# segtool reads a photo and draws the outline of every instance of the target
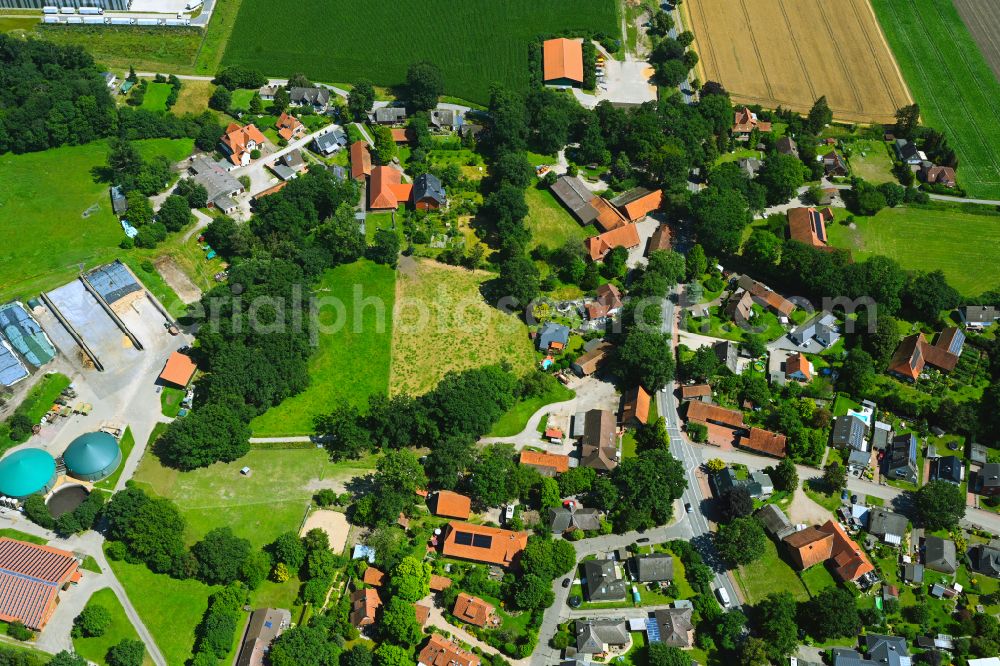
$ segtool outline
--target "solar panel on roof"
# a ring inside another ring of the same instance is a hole
[[[492,542],[492,536],[486,535],[473,535],[473,539],[472,544],[474,547],[487,549],[491,548]]]
[[[956,331],[954,336],[949,347],[949,351],[954,354],[959,354],[964,344],[965,340],[965,334],[961,331]]]
[[[468,546],[473,544],[473,537],[472,533],[466,532],[457,532],[455,536],[455,543],[459,545],[464,545]]]

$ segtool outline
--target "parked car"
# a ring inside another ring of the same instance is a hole
[[[686,503],[685,505],[685,509],[686,513],[692,513],[693,511],[692,505],[690,503]]]
[[[569,587],[571,583],[571,579],[569,578],[565,578],[562,582],[562,586],[563,588],[567,588]]]
[[[635,541],[638,543],[647,543],[651,540],[649,538],[643,537],[641,538],[639,538]]]
[[[728,608],[731,603],[727,590],[723,587],[716,588],[716,595],[719,601],[723,607]]]

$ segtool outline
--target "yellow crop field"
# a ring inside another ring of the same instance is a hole
[[[779,106],[806,113],[817,97],[825,95],[836,119],[853,122],[872,123],[893,122],[896,109],[913,101],[867,0],[690,0],[683,4],[699,56],[699,75],[702,80],[720,82],[736,101],[772,108]]]

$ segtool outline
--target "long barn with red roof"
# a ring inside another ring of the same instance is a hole
[[[32,630],[41,630],[50,619],[58,603],[58,595],[60,590],[80,579],[79,563],[72,553],[47,546],[34,544],[4,537],[0,541],[0,620],[7,622],[19,621]]]

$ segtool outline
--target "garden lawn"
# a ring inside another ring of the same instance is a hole
[[[808,497],[821,506],[833,513],[842,505],[839,494],[832,494],[826,491],[822,479],[810,479],[803,483],[803,489]]]
[[[482,103],[488,101],[490,84],[496,83],[521,91],[526,90],[529,76],[528,43],[538,36],[564,31],[589,30],[617,36],[620,31],[615,0],[576,0],[571,7],[559,2],[528,0],[509,0],[499,3],[488,0],[403,0],[393,3],[374,3],[367,0],[304,0],[289,12],[290,5],[272,0],[244,0],[223,57],[223,64],[240,64],[261,70],[265,75],[288,76],[290,72],[302,72],[315,80],[351,82],[363,77],[372,79],[377,85],[392,86],[403,84],[409,64],[424,60],[436,63],[442,70],[446,94]],[[269,39],[259,39],[265,25]]]
[[[561,248],[566,242],[572,241],[582,244],[583,240],[595,234],[593,226],[582,227],[572,216],[554,197],[550,190],[530,186],[525,192],[525,198],[529,211],[526,223],[532,235],[528,250],[543,245],[551,249]]]
[[[161,391],[161,408],[163,415],[172,418],[176,418],[180,409],[181,402],[186,394],[184,390],[172,387],[163,387]]]
[[[771,593],[788,592],[797,600],[802,601],[809,599],[809,594],[805,586],[791,566],[780,557],[775,543],[770,538],[766,542],[765,554],[760,558],[748,565],[740,567],[735,571],[748,603],[755,604]]]
[[[816,596],[826,588],[835,586],[836,582],[824,562],[811,567],[800,574],[801,579],[807,590],[811,596]]]
[[[182,115],[186,113],[192,113],[199,114],[208,109],[208,102],[215,86],[208,81],[185,79],[182,83],[177,102],[171,110],[176,115]]]
[[[449,371],[459,371],[507,361],[516,374],[524,374],[535,365],[535,353],[528,336],[527,328],[516,316],[505,314],[486,303],[480,292],[481,284],[496,276],[486,271],[472,271],[427,260],[404,258],[399,269],[397,306],[394,314],[390,386],[392,394],[407,393],[415,395],[426,393]]]
[[[229,525],[237,536],[248,539],[256,548],[270,543],[282,532],[298,530],[313,494],[321,488],[333,488],[338,492],[344,492],[344,484],[354,476],[363,475],[373,468],[373,460],[367,458],[333,464],[324,449],[310,448],[285,448],[252,449],[247,455],[231,463],[216,463],[208,467],[186,472],[165,468],[151,452],[144,456],[132,480],[146,491],[173,500],[187,521],[186,541],[191,545],[213,528]],[[245,466],[250,467],[251,475],[243,476],[239,471]]]
[[[117,247],[124,235],[111,210],[107,184],[94,182],[91,170],[106,163],[107,145],[104,140],[80,146],[66,146],[36,153],[0,155],[0,171],[4,183],[0,190],[0,238],[17,238],[17,243],[7,243],[0,251],[0,302],[13,298],[35,296],[39,291],[54,288],[76,277],[83,263],[87,269],[125,253]],[[192,153],[193,140],[154,139],[135,142],[141,153],[147,159],[157,154],[165,155],[172,161],[178,161]],[[95,203],[100,208],[85,219],[81,214]]]
[[[950,146],[956,151],[959,167],[957,174],[959,183],[973,197],[1000,199],[1000,112],[1000,86],[952,3],[933,0],[872,0],[873,7],[915,101],[919,104],[923,123],[945,133]],[[968,255],[956,254],[953,259],[969,262],[970,267],[982,265]]]
[[[125,464],[135,445],[135,441],[134,436],[130,428],[127,426],[119,443],[121,454],[121,463],[112,475],[105,479],[95,484],[95,487],[104,490],[113,491],[124,469]]]
[[[560,383],[554,383],[551,390],[540,396],[520,401],[505,414],[500,419],[495,425],[489,436],[494,437],[504,437],[516,435],[526,427],[530,417],[545,405],[570,400],[575,396],[575,392],[567,388]]]
[[[141,108],[146,110],[155,111],[167,111],[167,100],[172,88],[168,83],[159,83],[150,81],[148,84]]]
[[[872,217],[854,217],[857,230],[838,223],[827,227],[832,245],[850,249],[856,260],[862,260],[872,255],[883,255],[896,259],[905,269],[942,270],[950,283],[964,295],[974,296],[1000,285],[1000,272],[983,270],[982,266],[994,266],[1000,263],[1000,216],[993,214],[975,214],[963,212],[957,208],[939,206],[887,208]],[[983,207],[983,213],[991,210]]]
[[[102,606],[110,612],[111,624],[108,630],[100,637],[82,638],[73,638],[73,646],[76,653],[93,663],[105,663],[105,655],[112,646],[125,639],[140,640],[138,634],[126,615],[123,607],[111,588],[102,588],[93,594],[87,604],[87,608],[93,605]],[[151,664],[152,661],[147,652],[143,660],[143,664]]]
[[[195,631],[207,609],[209,596],[221,588],[217,586],[209,586],[193,579],[180,580],[152,572],[144,565],[135,565],[122,561],[110,561],[114,573],[124,587],[129,599],[139,614],[169,664],[185,664],[191,656],[195,640]]]
[[[301,435],[312,433],[312,418],[343,402],[364,407],[370,394],[387,392],[389,384],[390,360],[390,343],[393,332],[392,316],[395,298],[395,272],[388,267],[363,260],[326,271],[315,289],[318,298],[338,300],[342,307],[322,306],[318,317],[323,326],[331,328],[331,332],[319,332],[318,347],[309,359],[310,385],[303,393],[290,398],[253,420],[251,426],[255,436]],[[357,303],[354,296],[356,289],[360,290]]]
[[[232,92],[231,101],[231,109],[249,110],[250,101],[256,91],[257,90],[243,89],[239,89]]]
[[[884,142],[871,140],[862,140],[850,144],[852,153],[849,160],[852,173],[872,183],[878,184],[888,182],[897,182],[892,172],[893,160],[888,153],[889,149]]]

